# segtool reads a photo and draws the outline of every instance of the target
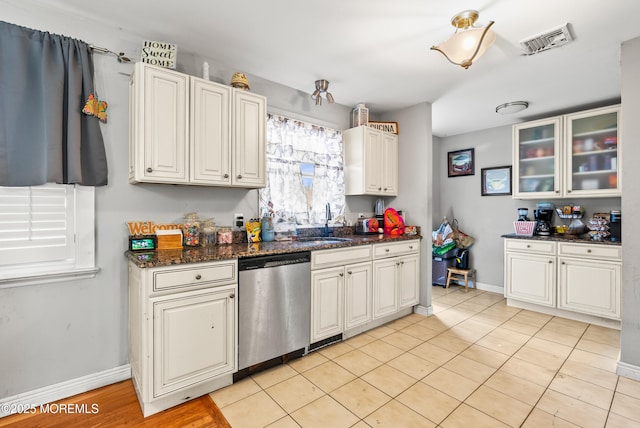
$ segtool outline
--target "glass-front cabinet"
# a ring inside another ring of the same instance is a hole
[[[556,117],[517,125],[513,126],[514,154],[513,166],[514,170],[514,188],[513,194],[515,198],[548,198],[561,195],[561,166],[560,159],[561,117]]]
[[[514,170],[513,197],[520,199],[542,199],[564,197],[601,197],[621,195],[620,178],[620,148],[618,132],[621,106],[617,105],[519,124],[513,126],[513,162]]]
[[[618,137],[620,106],[614,106],[565,116],[566,150],[566,187],[568,196],[620,196],[619,175],[619,152]]]

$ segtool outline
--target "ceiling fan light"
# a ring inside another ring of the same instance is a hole
[[[322,104],[322,98],[321,96],[317,96],[315,100],[316,101],[315,104],[317,106],[321,106]]]
[[[317,89],[312,93],[311,98],[315,100],[320,94],[320,90],[318,89]]]

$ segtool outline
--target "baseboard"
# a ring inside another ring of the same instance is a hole
[[[478,290],[487,291],[499,294],[504,294],[504,287],[485,283],[478,282],[476,285]]]
[[[433,315],[433,308],[431,305],[427,307],[422,305],[419,305],[414,307],[414,313],[425,316],[429,316]]]
[[[635,380],[640,381],[640,366],[634,365],[620,361],[618,361],[616,373],[621,376],[623,376]]]
[[[19,412],[23,409],[28,409],[75,395],[125,380],[131,378],[131,366],[128,364],[122,366],[62,382],[5,398],[0,400],[0,418]]]

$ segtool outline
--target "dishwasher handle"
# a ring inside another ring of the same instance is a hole
[[[243,258],[239,259],[238,266],[239,271],[243,271],[266,268],[270,268],[292,264],[307,263],[311,262],[311,253],[307,251],[305,252],[286,253],[284,254],[272,255]]]

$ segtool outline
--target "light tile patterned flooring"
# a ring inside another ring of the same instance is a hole
[[[506,306],[504,298],[498,294],[455,286],[449,289],[433,286],[434,315],[429,317],[413,314],[310,354],[302,358],[257,374],[210,394],[233,428],[256,427],[319,427],[326,428],[357,427],[474,427],[640,427],[640,382],[615,375],[619,346],[619,331]]]

